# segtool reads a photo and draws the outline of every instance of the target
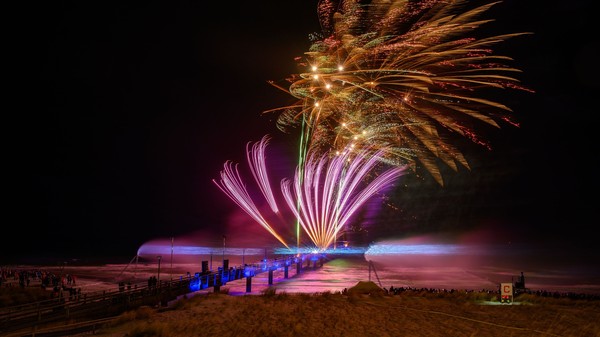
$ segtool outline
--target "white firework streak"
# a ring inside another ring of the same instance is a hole
[[[383,157],[383,150],[375,151],[367,149],[357,153],[347,151],[341,155],[330,158],[327,154],[321,156],[311,155],[302,169],[297,166],[294,180],[286,179],[281,180],[281,190],[288,206],[310,239],[318,249],[325,250],[333,243],[341,229],[345,226],[352,216],[366,201],[405,173],[406,167],[394,166],[375,177],[372,181],[368,182],[368,175],[375,172]],[[251,198],[238,170],[238,165],[228,161],[224,165],[220,182],[212,180],[223,192],[258,223],[289,249],[286,243],[265,218]],[[255,180],[274,213],[278,212],[266,169],[265,158],[265,150],[269,139],[265,136],[261,141],[247,146],[247,160]]]
[[[243,182],[238,169],[238,164],[234,165],[230,160],[224,163],[224,169],[221,173],[221,179],[219,183],[213,179],[213,182],[232,200],[242,209],[264,228],[282,243],[285,247],[290,248],[275,230],[274,230],[264,218],[247,191],[246,186]],[[258,167],[264,168],[264,164]],[[250,166],[252,166],[250,159],[249,161]]]
[[[327,154],[320,157],[310,155],[303,169],[297,168],[294,180],[285,179],[281,180],[281,188],[288,206],[299,221],[302,227],[318,249],[325,250],[333,243],[339,232],[350,219],[353,214],[370,198],[404,174],[406,167],[393,167],[385,171],[370,182],[366,183],[368,174],[374,171],[377,165],[381,160],[382,151],[373,152],[367,149],[356,154],[347,151],[343,154],[330,159]],[[364,188],[360,187],[366,184]],[[296,208],[299,203],[300,207]]]
[[[266,168],[266,162],[265,149],[270,139],[269,137],[265,135],[260,142],[254,143],[250,151],[250,143],[247,144],[247,159],[253,175],[263,195],[274,213],[279,213],[279,211],[269,180]]]

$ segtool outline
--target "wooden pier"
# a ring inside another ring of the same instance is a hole
[[[194,275],[190,282],[190,288],[194,291],[210,288],[214,288],[214,292],[219,292],[221,287],[230,282],[241,279],[246,279],[246,293],[252,292],[252,282],[254,277],[263,273],[268,273],[268,286],[273,285],[273,273],[278,270],[283,270],[284,275],[284,279],[289,278],[289,270],[295,268],[296,270],[296,275],[301,273],[305,269],[315,269],[323,266],[325,257],[316,255],[308,255],[300,257],[288,257],[284,259],[266,260],[256,263],[237,267],[227,268],[227,260],[225,260],[225,271],[221,267],[215,272],[205,270]]]

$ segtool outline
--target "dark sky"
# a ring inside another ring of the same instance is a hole
[[[266,83],[299,72],[293,60],[309,48],[308,34],[319,31],[315,0],[209,2],[201,1],[155,2],[60,1],[34,2],[6,12],[14,19],[3,48],[10,61],[4,64],[9,74],[4,109],[6,198],[0,262],[35,257],[133,256],[140,245],[155,238],[178,236],[207,229],[234,237],[231,213],[240,211],[212,182],[228,159],[245,164],[245,143],[259,140],[264,134],[274,135],[273,150],[294,161],[297,135],[284,135],[275,128],[274,115],[264,115],[260,112],[293,102],[292,98]],[[512,92],[503,101],[513,109],[522,126],[509,128],[488,134],[494,148],[491,152],[468,145],[465,152],[472,165],[472,171],[445,172],[446,186],[440,187],[432,181],[409,177],[392,202],[402,211],[384,208],[377,226],[369,230],[372,238],[432,232],[470,230],[484,225],[521,240],[569,243],[597,256],[592,233],[596,231],[592,217],[597,186],[593,132],[598,73],[596,59],[597,41],[591,31],[592,1],[529,1],[506,0],[485,15],[497,20],[484,28],[491,33],[531,32],[535,34],[510,40],[495,49],[514,58],[514,66],[524,71],[516,77],[537,93]],[[272,164],[284,166],[285,158]]]

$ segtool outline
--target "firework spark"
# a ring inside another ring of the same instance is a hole
[[[249,193],[238,170],[238,164],[234,164],[231,160],[224,163],[224,170],[220,171],[221,178],[219,182],[213,179],[213,182],[232,200],[243,210],[285,246],[289,248],[286,242],[276,231],[264,217],[252,198]],[[262,142],[254,144],[251,151],[249,150],[250,142],[247,146],[247,158],[253,174],[265,198],[270,201],[274,201],[268,180],[265,163],[264,148],[268,143],[268,138],[263,137]]]
[[[290,126],[302,126],[301,164],[308,152],[326,153],[332,148],[341,152],[350,148],[368,147],[381,150],[387,162],[396,165],[410,164],[413,168],[420,164],[443,186],[443,180],[437,163],[441,161],[456,171],[459,165],[470,168],[462,152],[449,141],[457,134],[490,149],[489,145],[475,130],[482,123],[498,127],[500,120],[515,126],[510,108],[479,94],[490,89],[515,89],[529,91],[510,75],[520,71],[507,65],[511,58],[493,54],[491,47],[510,38],[530,33],[517,33],[481,38],[471,36],[482,25],[493,20],[477,19],[497,2],[466,10],[467,0],[379,1],[366,2],[357,0],[338,1],[324,0],[319,3],[318,11],[323,33],[313,35],[313,45],[297,63],[308,72],[291,75],[288,87],[270,82],[299,100],[296,104],[267,111],[279,113],[278,127],[286,133]]]
[[[364,181],[374,171],[381,159],[381,151],[374,153],[366,149],[356,154],[349,151],[334,157],[310,155],[303,169],[297,168],[294,180],[284,179],[281,184],[282,190],[288,205],[313,243],[320,249],[325,249],[331,245],[356,211],[369,199],[384,188],[389,185],[404,172],[404,168],[394,167],[377,176],[365,186]],[[296,208],[299,203],[300,207]]]
[[[480,26],[491,21],[479,18],[498,1],[469,9],[466,0],[377,0],[368,2],[357,0],[322,0],[317,7],[323,34],[313,34],[311,48],[297,63],[307,71],[290,76],[288,88],[275,82],[270,83],[298,99],[296,104],[267,111],[280,113],[276,124],[283,132],[294,126],[301,126],[299,160],[294,179],[282,179],[281,188],[287,204],[296,218],[298,243],[300,247],[300,226],[319,249],[327,249],[358,207],[402,174],[405,167],[421,167],[428,171],[439,184],[444,185],[438,162],[442,162],[456,171],[459,165],[469,168],[467,160],[451,140],[457,135],[489,148],[489,144],[476,132],[481,123],[499,128],[501,122],[516,126],[510,108],[483,95],[493,89],[515,89],[527,91],[512,74],[520,71],[508,65],[511,58],[493,53],[493,46],[508,39],[530,33],[516,33],[480,38],[474,34]],[[288,247],[262,215],[250,197],[236,167],[227,161],[218,186],[259,223]],[[267,142],[263,140],[249,149],[247,158],[255,180],[273,211],[277,210],[266,172],[264,149]],[[377,176],[377,165],[386,163],[394,167]],[[376,176],[366,187],[365,178]]]
[[[394,166],[385,170],[380,174],[376,174],[381,165],[381,152],[364,149],[358,152],[347,151],[337,156],[321,155],[311,155],[303,167],[297,166],[294,180],[286,179],[281,180],[281,190],[290,209],[316,248],[326,250],[337,238],[339,233],[350,220],[353,214],[368,200],[391,184],[406,171],[403,167]],[[251,197],[235,164],[228,160],[224,165],[220,181],[212,180],[221,190],[258,223],[289,249],[289,246],[260,211]],[[266,170],[265,150],[269,138],[265,136],[261,141],[247,146],[247,159],[255,181],[263,193],[264,198],[270,203],[274,201],[273,195]]]
[[[279,211],[269,180],[266,168],[265,149],[270,139],[266,134],[261,141],[252,145],[252,150],[249,149],[249,143],[247,146],[247,159],[251,170],[256,182],[257,182],[262,193],[274,213],[279,213]]]

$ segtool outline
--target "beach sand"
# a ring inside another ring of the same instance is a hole
[[[600,335],[600,301],[578,301],[563,299],[550,299],[523,298],[520,302],[509,305],[474,299],[463,293],[429,293],[408,291],[401,294],[392,296],[374,292],[370,294],[352,292],[351,287],[349,293],[293,294],[268,292],[259,296],[232,296],[225,294],[207,294],[181,300],[173,307],[164,309],[143,307],[122,315],[112,323],[96,331],[95,336],[115,337],[136,336],[351,336],[511,336],[542,336],[591,337]]]

